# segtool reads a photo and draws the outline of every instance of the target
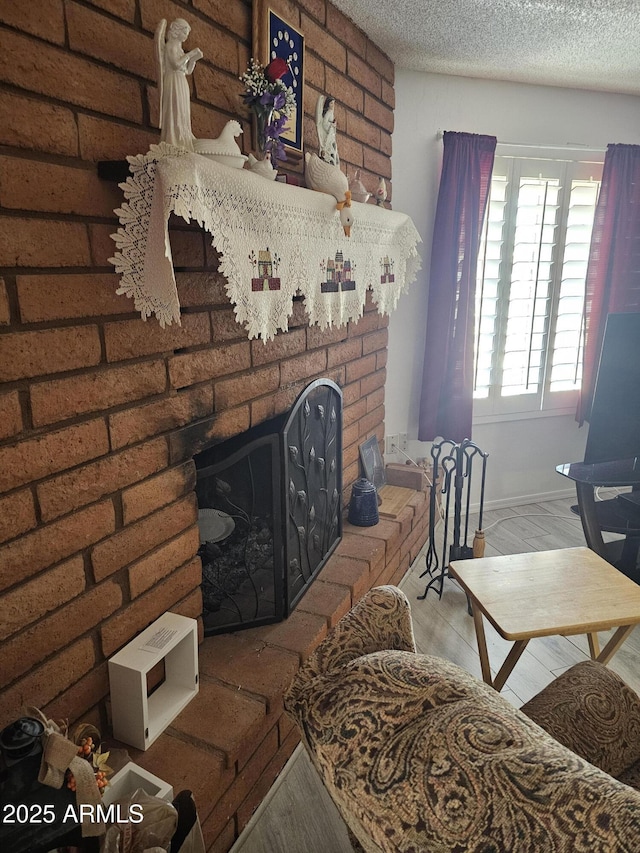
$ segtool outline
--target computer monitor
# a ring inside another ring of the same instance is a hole
[[[616,313],[608,315],[603,341],[589,423],[584,462],[589,464],[640,457],[640,313]]]

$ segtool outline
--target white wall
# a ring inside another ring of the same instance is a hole
[[[390,319],[385,421],[387,434],[408,432],[410,453],[414,456],[428,456],[430,444],[417,441],[418,412],[423,362],[430,250],[442,155],[442,141],[436,133],[446,130],[495,135],[499,142],[524,143],[535,145],[583,145],[588,148],[605,148],[608,143],[640,143],[640,97],[403,71],[396,72],[396,104],[393,140],[393,208],[410,214],[423,240],[420,248],[424,265],[410,291],[402,297]],[[475,425],[472,438],[489,454],[486,501],[493,504],[545,499],[573,492],[572,485],[555,473],[557,463],[582,459],[587,427],[579,430],[571,415]]]

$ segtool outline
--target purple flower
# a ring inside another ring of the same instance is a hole
[[[269,126],[272,129],[273,135],[280,135],[284,129],[284,127],[287,121],[287,116],[280,116],[279,118],[272,120]]]
[[[284,107],[286,99],[283,92],[278,92],[273,99],[273,105],[274,109],[279,111]]]
[[[281,141],[280,137],[276,137],[273,141],[272,150],[272,162],[286,160],[287,157],[284,145]]]

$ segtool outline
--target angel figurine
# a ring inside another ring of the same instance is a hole
[[[319,143],[319,157],[326,162],[339,167],[340,162],[337,148],[336,137],[336,121],[334,115],[335,99],[329,95],[319,95],[316,105],[316,124]]]
[[[161,140],[192,151],[195,138],[191,130],[190,90],[186,77],[193,72],[196,62],[204,56],[198,47],[185,54],[181,46],[190,34],[190,26],[184,19],[178,18],[170,24],[166,41],[167,20],[162,18],[156,29],[155,41],[160,107],[160,118]]]

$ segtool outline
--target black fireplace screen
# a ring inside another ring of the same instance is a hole
[[[277,417],[225,442],[211,447],[195,456],[202,566],[203,617],[206,635],[279,621],[290,614],[341,539],[342,445],[342,394],[337,384],[323,378],[308,385],[287,415]]]

